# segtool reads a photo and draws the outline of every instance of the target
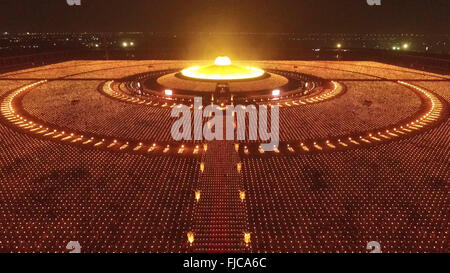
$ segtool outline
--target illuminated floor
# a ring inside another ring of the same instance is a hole
[[[170,138],[170,106],[156,101],[151,103],[107,95],[105,88],[122,95],[118,78],[152,69],[178,67],[178,62],[137,61],[103,62],[80,61],[60,64],[0,75],[0,89],[2,117],[0,125],[0,212],[0,251],[29,252],[65,252],[68,241],[79,241],[84,252],[188,252],[192,251],[315,252],[366,252],[367,241],[379,241],[384,252],[446,251],[448,238],[448,174],[449,128],[447,104],[450,98],[448,77],[370,62],[269,62],[274,67],[289,69],[295,64],[299,70],[334,81],[346,91],[317,101],[284,101],[281,110],[281,144],[279,153],[259,153],[258,143],[204,143],[175,143]],[[188,244],[186,235],[191,231],[195,234],[193,245]],[[251,243],[244,244],[244,232],[251,233]],[[201,191],[199,202],[195,200],[194,191]],[[16,103],[11,114],[8,102]],[[241,200],[239,191],[245,191],[245,199]]]

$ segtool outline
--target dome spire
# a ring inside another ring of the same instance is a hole
[[[220,56],[215,59],[215,65],[221,65],[225,66],[227,65],[231,65],[231,61],[229,57],[225,56]]]

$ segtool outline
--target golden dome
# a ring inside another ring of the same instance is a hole
[[[257,78],[264,75],[264,71],[258,68],[247,66],[234,65],[228,57],[224,56],[219,56],[221,57],[217,57],[213,65],[200,66],[196,66],[185,69],[181,71],[182,75],[189,78],[209,80],[235,80],[250,79]]]

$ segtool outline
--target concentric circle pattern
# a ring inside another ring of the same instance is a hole
[[[282,96],[273,98],[262,92],[243,95],[243,104],[280,106],[280,146],[271,152],[262,150],[263,141],[174,141],[170,133],[174,118],[170,115],[172,108],[184,103],[193,111],[192,96],[184,94],[168,96],[156,85],[144,88],[142,84],[149,78],[155,79],[172,73],[186,64],[172,61],[104,62],[76,61],[0,75],[1,147],[0,202],[2,233],[0,240],[0,251],[64,252],[68,241],[79,241],[85,252],[365,252],[368,241],[379,241],[384,252],[444,251],[448,237],[446,212],[448,201],[448,123],[449,77],[371,62],[260,62],[259,67],[291,80]]]

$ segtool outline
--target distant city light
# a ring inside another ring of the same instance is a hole
[[[128,43],[127,42],[123,42],[122,45],[124,47],[128,47]]]
[[[403,49],[408,49],[409,48],[409,44],[405,43],[404,45],[403,43]]]
[[[134,42],[130,42],[130,46],[134,46]]]
[[[341,48],[342,46],[339,42],[337,45],[337,48]]]

